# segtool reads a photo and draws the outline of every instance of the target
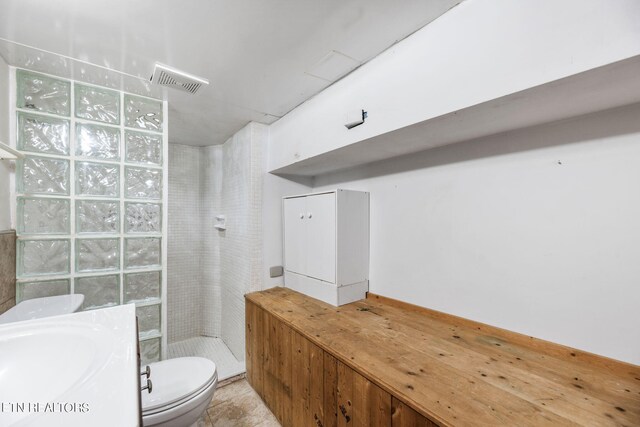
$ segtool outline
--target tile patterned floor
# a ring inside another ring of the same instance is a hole
[[[207,411],[197,423],[197,427],[280,427],[280,425],[275,417],[245,379],[243,379],[226,385],[216,390],[212,401]]]
[[[214,362],[217,368],[219,382],[245,372],[245,365],[244,361],[238,361],[222,340],[223,339],[217,338],[200,336],[169,344],[167,354],[168,358],[195,356],[208,358]]]

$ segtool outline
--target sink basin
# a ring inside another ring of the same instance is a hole
[[[30,299],[21,302],[0,316],[0,324],[10,323],[14,322],[41,318],[64,314],[73,313],[80,309],[84,300],[84,295],[80,294],[72,294]]]
[[[137,418],[137,371],[135,307],[130,305],[0,325],[0,401],[4,406],[0,414],[0,425],[33,426],[135,425]],[[39,410],[7,411],[7,403],[29,403],[41,405]],[[48,403],[75,404],[72,411],[45,412],[42,408]],[[86,404],[87,411],[80,411],[79,404]],[[133,423],[124,420],[134,419]]]
[[[0,336],[0,382],[7,395],[0,390],[0,401],[48,402],[58,400],[69,390],[91,380],[96,371],[100,369],[108,358],[109,346],[113,344],[113,336],[106,328],[86,323],[60,325],[43,323],[34,330],[33,325],[15,326],[12,331]],[[25,378],[33,378],[35,381],[25,381]]]

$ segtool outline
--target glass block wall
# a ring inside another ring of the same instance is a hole
[[[17,163],[15,183],[17,233],[17,300],[71,293],[85,294],[84,311],[126,303],[136,303],[143,357],[147,361],[159,360],[163,344],[163,279],[166,274],[163,257],[166,229],[163,208],[166,204],[166,139],[165,106],[161,101],[18,69],[15,73],[15,126],[14,131],[16,147],[27,156]]]

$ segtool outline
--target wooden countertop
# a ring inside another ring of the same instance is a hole
[[[372,295],[366,300],[339,307],[334,307],[286,288],[273,288],[265,291],[247,294],[246,298],[288,324],[299,333],[425,416],[443,425],[523,426],[528,425],[640,426],[640,366],[628,364],[442,313]]]

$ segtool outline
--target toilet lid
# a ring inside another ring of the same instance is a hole
[[[167,406],[196,394],[211,383],[217,377],[216,364],[207,359],[198,357],[180,357],[150,364],[152,387],[152,393],[148,393],[145,389],[142,393],[142,412],[151,411]],[[146,377],[142,377],[143,386]]]

